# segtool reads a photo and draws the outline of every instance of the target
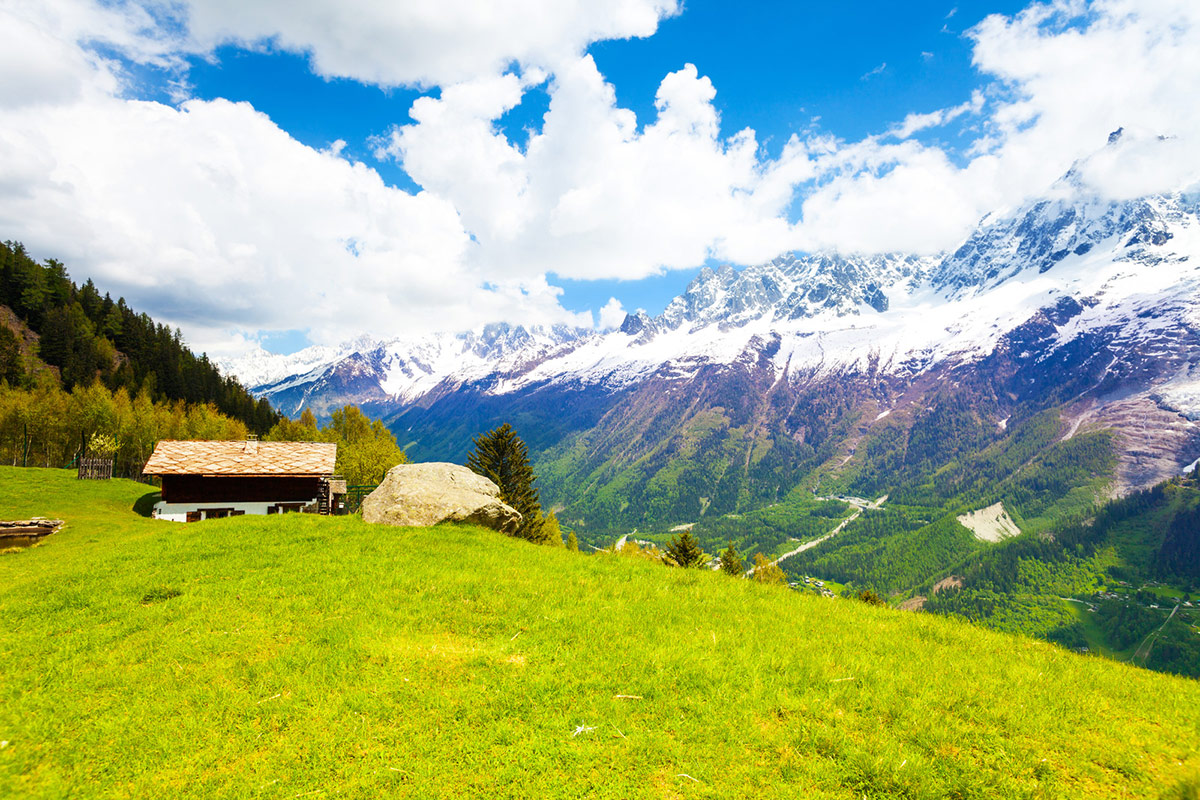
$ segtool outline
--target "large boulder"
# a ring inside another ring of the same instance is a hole
[[[494,482],[458,464],[434,463],[402,464],[390,469],[384,480],[361,504],[364,521],[402,526],[429,526],[444,522],[463,522],[477,524],[510,534],[515,533],[522,518],[521,513],[499,500],[500,490]]]

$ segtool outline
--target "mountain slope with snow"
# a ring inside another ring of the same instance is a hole
[[[1085,160],[1037,199],[1015,210],[989,215],[957,250],[942,257],[837,254],[787,255],[746,269],[705,269],[660,315],[632,314],[612,332],[497,325],[466,333],[321,348],[272,359],[259,354],[225,366],[290,415],[312,407],[320,416],[349,401],[385,418],[416,457],[461,460],[473,434],[506,420],[518,425],[543,464],[549,494],[565,497],[589,488],[593,506],[619,508],[657,479],[695,483],[695,490],[673,490],[652,516],[726,512],[776,498],[814,470],[839,473],[858,468],[890,425],[917,426],[949,396],[969,407],[981,441],[1043,409],[1057,407],[1065,420],[1064,438],[1095,430],[1115,430],[1119,457],[1111,491],[1120,492],[1161,479],[1199,456],[1200,381],[1200,187],[1150,197],[1110,198],[1090,187]],[[1119,136],[1104,155],[1119,154]],[[622,510],[613,519],[637,520]],[[953,448],[935,457],[954,458]]]

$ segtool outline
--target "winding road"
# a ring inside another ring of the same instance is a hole
[[[865,509],[878,509],[887,499],[889,495],[885,495],[873,502],[860,501],[856,498],[817,498],[822,500],[837,499],[847,502],[855,507],[854,513],[840,523],[832,530],[819,538],[803,543],[795,549],[783,554],[769,564],[775,565],[792,556],[810,549],[830,539],[839,533],[850,523],[859,517]],[[744,574],[748,577],[752,576],[754,572],[753,566]]]

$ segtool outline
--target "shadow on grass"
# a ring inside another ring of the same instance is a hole
[[[145,517],[150,517],[154,504],[161,499],[161,492],[152,492],[139,497],[133,506],[132,510],[139,515]]]

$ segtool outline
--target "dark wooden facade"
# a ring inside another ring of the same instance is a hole
[[[321,478],[314,476],[212,476],[190,475],[162,475],[162,501],[169,503],[269,502],[275,503],[310,502],[321,494]]]

